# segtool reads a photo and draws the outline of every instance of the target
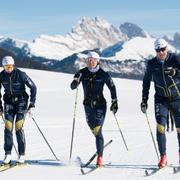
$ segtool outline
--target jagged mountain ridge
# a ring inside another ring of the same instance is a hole
[[[88,50],[99,49],[104,59],[102,63],[105,69],[111,73],[117,76],[121,76],[125,77],[132,76],[138,77],[142,76],[145,67],[144,62],[145,59],[148,59],[155,55],[153,44],[154,38],[149,34],[135,24],[127,22],[120,25],[119,29],[115,27],[108,22],[104,19],[99,17],[91,18],[85,17],[78,22],[76,26],[72,28],[72,31],[65,36],[57,35],[54,36],[42,35],[34,40],[33,42],[22,41],[10,38],[6,38],[0,37],[0,48],[10,52],[19,60],[24,61],[27,59],[44,65],[50,70],[61,71],[71,73],[77,70],[84,65],[85,67],[85,58],[79,58],[78,53],[83,52]],[[171,44],[170,48],[174,51],[177,49],[174,47],[179,47],[179,33],[174,34],[174,39],[170,39],[169,37],[165,37],[167,41]]]

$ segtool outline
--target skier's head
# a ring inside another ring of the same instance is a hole
[[[154,43],[154,47],[158,58],[161,60],[166,60],[168,53],[168,47],[167,49],[168,44],[164,39],[160,38],[161,39],[156,39]]]
[[[2,65],[4,69],[7,73],[11,73],[14,69],[14,61],[13,57],[9,56],[5,56],[2,60]]]
[[[90,51],[87,55],[87,63],[89,68],[96,68],[99,63],[100,58],[99,54],[94,51]]]

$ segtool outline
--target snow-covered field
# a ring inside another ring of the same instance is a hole
[[[25,123],[26,145],[26,156],[27,160],[39,160],[39,163],[9,170],[0,173],[0,179],[9,180],[16,178],[19,180],[30,180],[34,179],[45,180],[57,180],[61,179],[68,180],[82,179],[87,180],[104,179],[102,180],[118,179],[116,180],[130,179],[134,180],[139,179],[179,179],[180,174],[174,175],[171,168],[165,169],[160,173],[150,177],[144,177],[144,170],[157,165],[157,157],[153,145],[145,115],[141,113],[140,109],[142,82],[124,79],[114,79],[117,89],[119,104],[119,109],[117,116],[119,122],[130,151],[126,151],[115,120],[113,114],[109,111],[110,101],[110,93],[105,86],[105,94],[108,105],[108,109],[103,130],[105,141],[106,142],[112,139],[113,143],[105,149],[103,159],[105,164],[111,162],[110,166],[98,170],[83,176],[77,163],[76,157],[80,156],[85,163],[95,152],[95,145],[94,138],[89,129],[86,123],[82,102],[83,98],[82,87],[79,88],[74,140],[71,164],[69,164],[69,156],[73,117],[75,94],[76,91],[72,91],[69,86],[73,76],[66,74],[43,71],[23,69],[37,83],[38,91],[35,116],[34,117],[54,151],[61,161],[58,163],[54,161],[54,157],[48,147],[31,118],[27,117]],[[169,164],[178,165],[178,148],[177,144],[176,133],[167,134],[167,152]],[[153,88],[151,88],[151,94],[149,102],[148,115],[155,138],[155,123],[153,105]],[[3,123],[1,120],[0,127],[0,159],[2,160],[4,156],[3,145]],[[13,159],[18,158],[13,150]]]

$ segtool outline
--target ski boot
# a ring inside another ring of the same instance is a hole
[[[19,157],[17,161],[18,164],[24,164],[25,162],[25,156],[23,155],[19,155]]]
[[[102,167],[102,156],[98,156],[97,159],[96,167]]]
[[[11,154],[6,154],[2,163],[5,164],[10,164],[11,162]]]
[[[162,155],[160,159],[159,164],[158,163],[159,168],[163,168],[163,167],[167,166],[167,156],[166,155]]]

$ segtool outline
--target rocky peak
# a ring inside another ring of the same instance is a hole
[[[121,27],[119,27],[122,33],[126,34],[129,39],[131,39],[131,38],[139,36],[140,37],[147,37],[148,35],[144,30],[135,24],[127,22],[124,23],[119,26]]]

